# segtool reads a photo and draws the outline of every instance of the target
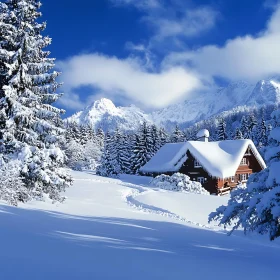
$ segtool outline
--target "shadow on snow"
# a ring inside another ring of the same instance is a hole
[[[86,217],[76,216],[55,212],[47,212],[35,210],[27,210],[6,206],[1,206],[0,212],[1,229],[0,233],[1,247],[0,253],[1,279],[126,279],[228,279],[236,279],[246,272],[247,279],[271,279],[277,275],[280,250],[279,246],[264,246],[241,236],[228,237],[226,234],[182,225],[174,223],[99,217]]]

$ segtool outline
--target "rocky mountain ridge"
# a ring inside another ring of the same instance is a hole
[[[70,122],[75,122],[79,124],[89,124],[96,129],[100,127],[105,131],[114,129],[118,127],[122,130],[131,131],[136,130],[143,121],[164,127],[170,130],[178,123],[182,128],[194,123],[214,116],[226,111],[235,110],[240,106],[255,107],[260,107],[264,105],[280,104],[280,78],[275,77],[266,80],[262,80],[254,85],[243,81],[232,83],[225,87],[202,93],[195,98],[185,101],[151,113],[146,113],[133,105],[126,107],[116,107],[111,100],[105,98],[96,101],[82,111],[75,114],[66,120]]]

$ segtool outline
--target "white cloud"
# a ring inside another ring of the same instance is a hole
[[[168,15],[170,9],[163,9],[159,16],[153,14],[146,17],[143,19],[149,24],[155,27],[155,39],[160,40],[176,36],[189,37],[201,35],[201,33],[209,30],[215,26],[216,21],[218,13],[210,7],[205,6],[192,9],[186,9],[179,18],[173,15]]]
[[[58,102],[64,107],[71,110],[82,110],[86,105],[86,103],[81,101],[80,96],[77,94],[76,94],[70,90],[67,91],[67,92],[63,94],[63,95],[59,100]]]
[[[190,1],[180,0],[111,0],[111,2],[120,5],[130,5],[135,7],[143,12],[142,22],[146,23],[153,31],[153,35],[150,41],[149,48],[158,47],[158,43],[164,41],[171,44],[174,43],[178,45],[181,43],[179,39],[181,37],[183,38],[197,36],[204,32],[209,30],[214,27],[219,14],[211,6],[195,6],[191,5]]]
[[[280,7],[279,5],[267,24],[267,28],[256,37],[249,35],[243,37],[239,37],[227,41],[224,46],[220,47],[213,45],[205,46],[197,50],[170,54],[165,60],[163,64],[168,66],[181,64],[184,62],[194,67],[194,69],[203,75],[212,76],[219,76],[234,80],[245,79],[256,80],[264,78],[269,75],[280,74]]]
[[[111,0],[111,2],[117,5],[133,5],[138,8],[140,9],[144,9],[159,8],[161,6],[160,1],[156,0]]]
[[[113,57],[107,57],[96,53],[94,54],[86,54],[74,57],[68,60],[58,63],[58,66],[63,73],[62,79],[66,82],[64,89],[68,92],[74,92],[74,89],[83,86],[91,86],[108,96],[112,96],[121,95],[147,106],[159,107],[163,107],[186,97],[191,92],[202,87],[202,83],[196,75],[181,67],[170,67],[162,71],[152,73],[139,63],[139,60],[129,59],[123,60]],[[66,106],[68,100],[64,100]]]

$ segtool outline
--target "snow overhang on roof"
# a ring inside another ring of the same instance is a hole
[[[199,161],[203,168],[208,172],[210,176],[218,178],[227,178],[234,176],[247,149],[250,148],[252,152],[258,161],[262,168],[266,168],[266,165],[255,146],[251,140],[225,140],[227,141],[211,142],[189,141],[190,142],[169,144],[164,145],[150,161],[140,169],[141,172],[148,173],[154,173],[175,172],[179,170],[187,158],[187,151],[189,151],[195,159]]]

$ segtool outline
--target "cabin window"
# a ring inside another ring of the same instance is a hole
[[[246,181],[248,177],[247,178],[247,174],[240,174],[240,177],[241,181]]]
[[[194,160],[194,167],[197,168],[202,167],[200,163],[196,160]]]
[[[241,163],[241,165],[247,165],[247,162],[246,158],[242,158]]]
[[[233,176],[232,175],[231,180],[232,183],[235,182],[235,176]]]
[[[205,179],[204,177],[198,177],[197,180],[199,183],[204,184],[206,180]]]

